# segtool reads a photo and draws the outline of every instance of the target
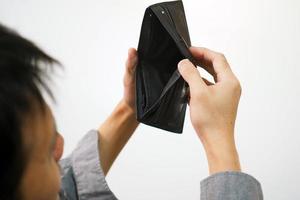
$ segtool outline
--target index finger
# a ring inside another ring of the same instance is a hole
[[[232,74],[230,67],[224,55],[206,48],[200,47],[190,47],[190,51],[196,60],[205,65],[207,72],[208,70],[211,74],[215,74],[216,78],[217,78],[217,82],[221,81],[225,79]]]

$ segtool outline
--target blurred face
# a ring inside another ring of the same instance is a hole
[[[60,187],[60,176],[58,162],[62,155],[63,151],[63,137],[57,132],[55,123],[51,111],[47,105],[46,112],[37,111],[26,118],[26,121],[23,132],[23,142],[25,145],[25,150],[28,162],[27,164],[21,181],[20,188],[21,193],[24,200],[54,200],[58,199],[58,194]]]

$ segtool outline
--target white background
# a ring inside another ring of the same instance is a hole
[[[192,42],[196,46],[204,46],[224,53],[241,82],[243,90],[236,126],[236,139],[244,171],[253,175],[262,183],[265,199],[300,199],[299,185],[300,171],[300,135],[299,122],[300,110],[299,106],[300,94],[300,0],[206,0],[185,0],[184,4]],[[122,96],[122,81],[126,56],[128,47],[137,47],[141,24],[145,8],[156,1],[111,0],[107,1],[93,0],[53,0],[49,1],[33,0],[0,0],[0,22],[8,25],[34,41],[47,52],[61,61],[66,69],[56,75],[54,89],[58,103],[53,108],[59,128],[65,139],[65,156],[69,154],[79,140],[89,129],[97,128],[110,113]],[[184,199],[193,200],[200,199],[200,180],[208,175],[206,160],[201,144],[193,130],[187,113],[183,135],[177,135],[144,125],[140,125],[136,132],[113,166],[107,178],[110,187],[120,200],[180,200]]]

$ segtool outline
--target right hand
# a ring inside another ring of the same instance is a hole
[[[227,171],[229,170],[240,171],[240,165],[234,141],[234,128],[238,105],[241,93],[241,87],[239,82],[233,73],[224,55],[205,48],[201,48],[191,47],[190,50],[195,59],[214,77],[215,83],[212,83],[202,77],[196,67],[187,59],[182,60],[178,65],[179,72],[188,84],[190,89],[190,98],[189,102],[190,110],[190,116],[192,124],[197,134],[201,140],[206,151],[209,163],[210,173],[215,173],[221,171]]]

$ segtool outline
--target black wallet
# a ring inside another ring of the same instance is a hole
[[[182,1],[172,1],[155,4],[148,7],[145,12],[142,24],[138,48],[138,62],[136,70],[136,100],[137,120],[145,124],[176,133],[182,133],[188,97],[188,86],[177,70],[177,66],[180,60],[187,58],[195,64],[193,57],[188,49],[191,45],[187,24],[183,5]]]

